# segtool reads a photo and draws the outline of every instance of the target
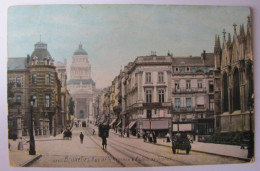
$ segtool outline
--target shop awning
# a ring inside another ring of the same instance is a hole
[[[131,121],[129,125],[128,126],[129,129],[131,129],[136,122],[137,121]]]
[[[152,130],[160,130],[169,129],[168,120],[153,120],[151,121],[143,121],[142,129],[147,130],[151,129]]]
[[[121,120],[120,122],[115,126],[119,126],[121,124]]]
[[[109,125],[109,126],[113,125],[116,121],[118,119],[114,119]]]

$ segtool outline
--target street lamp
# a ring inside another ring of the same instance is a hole
[[[254,155],[254,134],[252,128],[252,118],[253,102],[251,98],[249,102],[248,101],[249,113],[250,111],[249,115],[250,117],[249,128],[250,130],[249,131],[250,137],[248,147],[248,158],[252,158]]]
[[[30,146],[29,155],[34,155],[36,154],[35,147],[35,142],[33,132],[33,108],[35,101],[31,96],[30,102],[31,112],[31,116],[30,120],[31,118],[30,127]]]

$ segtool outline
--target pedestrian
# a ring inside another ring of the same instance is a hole
[[[103,149],[106,149],[107,144],[107,140],[105,139],[108,137],[104,136],[102,138],[102,143]]]
[[[93,135],[95,135],[95,130],[93,128]]]
[[[22,150],[21,151],[24,149],[23,144],[23,140],[21,136],[18,144],[18,150]]]
[[[80,139],[82,145],[84,137],[84,136],[82,132],[80,134]]]
[[[154,144],[157,143],[156,136],[155,132],[152,132],[152,135]]]
[[[146,142],[146,133],[144,133],[143,136],[144,142]]]

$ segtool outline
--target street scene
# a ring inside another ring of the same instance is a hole
[[[252,19],[250,8],[244,7],[184,6],[162,5],[40,5],[38,6],[11,6],[8,11],[8,61],[7,68],[8,138],[9,160],[11,167],[41,167],[96,168],[147,167],[238,164],[253,163],[255,154],[254,87],[254,70]]]

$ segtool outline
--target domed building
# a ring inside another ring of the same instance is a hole
[[[95,87],[95,82],[92,80],[91,75],[91,65],[88,60],[88,53],[82,48],[82,44],[80,43],[78,48],[73,54],[72,59],[72,63],[70,67],[70,79],[67,84],[69,92],[73,99],[75,103],[75,107],[74,120],[83,126],[88,122],[91,123],[93,122],[93,102]]]
[[[33,113],[34,126],[33,130],[35,136],[48,135],[56,135],[58,130],[64,126],[60,120],[61,116],[61,83],[56,72],[56,68],[53,63],[54,61],[47,48],[47,44],[41,41],[35,44],[34,50],[31,55],[27,55],[27,57],[12,58],[8,58],[8,84],[12,83],[13,85],[11,89],[14,95],[10,99],[8,103],[10,107],[8,115],[9,131],[9,135],[14,135],[18,137],[29,135],[31,120],[31,109]],[[30,103],[32,98],[34,102],[33,108]]]

